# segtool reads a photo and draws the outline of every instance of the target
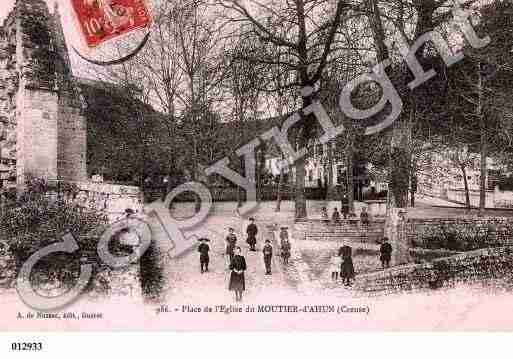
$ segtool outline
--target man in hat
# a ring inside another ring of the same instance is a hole
[[[210,241],[210,240],[206,238],[199,238],[200,244],[198,248],[198,252],[200,253],[200,261],[201,273],[208,272],[209,258],[209,251],[210,249],[208,244],[206,243]]]
[[[237,238],[234,233],[234,229],[230,227],[231,228],[228,228],[229,233],[227,237],[226,238],[226,254],[229,256],[230,264],[232,260],[234,255],[234,250],[236,246]]]
[[[263,248],[263,252],[264,260],[266,271],[266,275],[271,275],[271,265],[272,259],[273,249],[270,243],[270,240],[267,239]]]
[[[380,260],[382,264],[382,269],[388,268],[390,267],[391,255],[393,249],[391,245],[388,241],[390,240],[386,237],[383,237],[383,242],[380,247]]]
[[[249,244],[251,252],[252,251],[256,251],[255,247],[256,245],[256,236],[258,232],[258,229],[254,222],[255,222],[255,218],[251,218],[249,219],[250,223],[247,227],[247,243]]]

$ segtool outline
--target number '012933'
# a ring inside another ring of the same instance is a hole
[[[14,351],[41,351],[43,348],[43,343],[41,342],[15,342],[11,343],[11,350]]]

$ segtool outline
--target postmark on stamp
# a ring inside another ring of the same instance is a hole
[[[118,38],[136,30],[150,27],[152,20],[150,9],[145,0],[72,0],[71,3],[78,21],[80,31],[87,45],[92,48],[96,47],[110,40]]]

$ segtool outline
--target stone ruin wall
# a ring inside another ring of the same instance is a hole
[[[80,182],[80,198],[84,205],[108,212],[109,219],[115,220],[127,206],[139,212],[141,208],[139,189],[88,183],[86,167],[87,125],[83,112],[84,106],[80,90],[73,76],[58,11],[51,15],[45,0],[16,0],[14,8],[0,26],[0,177],[3,187],[15,188],[19,192],[23,191],[27,180],[34,178],[72,182]],[[139,277],[139,266],[135,265],[120,271],[102,269],[100,274],[109,282],[112,294],[140,296]],[[6,265],[6,256],[0,252],[0,269]],[[0,277],[0,286],[13,280],[9,278]],[[130,293],[124,293],[128,287]]]
[[[87,180],[86,168],[87,125],[82,112],[79,88],[74,83],[63,33],[58,15],[51,15],[44,0],[17,0],[15,6],[0,28],[0,87],[1,159],[2,166],[0,172],[5,184],[22,190],[27,179],[34,178],[73,180]]]

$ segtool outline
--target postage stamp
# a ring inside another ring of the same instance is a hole
[[[110,40],[118,38],[135,30],[148,27],[151,25],[152,20],[148,5],[145,0],[73,0],[72,5],[78,19],[80,31],[89,47],[96,47]]]

